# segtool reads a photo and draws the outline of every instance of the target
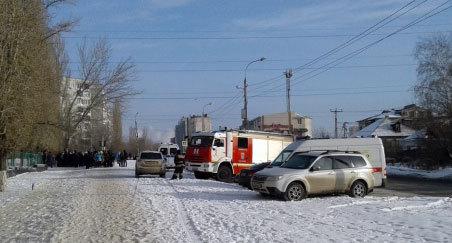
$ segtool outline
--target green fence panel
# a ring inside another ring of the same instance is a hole
[[[42,163],[42,155],[37,153],[25,152],[21,152],[19,153],[14,153],[9,155],[7,159],[7,161],[8,167],[12,168],[17,167],[32,167]]]

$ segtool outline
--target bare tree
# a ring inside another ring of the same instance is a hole
[[[326,129],[324,127],[321,127],[314,129],[314,135],[313,133],[314,138],[322,138],[320,139],[330,138],[332,137],[330,132]]]
[[[131,63],[129,59],[118,62],[115,66],[111,66],[110,61],[111,49],[105,39],[103,39],[89,47],[86,42],[79,46],[78,51],[79,60],[80,64],[77,70],[81,78],[74,83],[73,79],[65,78],[62,91],[63,95],[62,104],[63,110],[61,126],[64,133],[64,146],[69,148],[71,140],[76,133],[77,129],[84,123],[90,121],[91,114],[94,109],[98,109],[119,100],[119,101],[139,93],[133,89],[132,80],[135,73],[135,66]],[[89,96],[83,109],[77,109],[77,104],[85,95]],[[72,93],[71,89],[76,89]]]
[[[428,39],[426,39],[418,43],[415,50],[415,57],[418,62],[418,66],[417,70],[418,74],[418,83],[415,87],[415,89],[418,100],[423,107],[427,108],[435,114],[442,116],[446,116],[452,112],[452,82],[450,73],[452,65],[452,40],[444,35],[438,35]]]
[[[450,36],[442,35],[435,35],[437,36],[420,41],[415,48],[415,57],[418,62],[418,82],[415,88],[416,96],[419,104],[429,111],[425,117],[421,117],[419,121],[423,127],[427,128],[428,138],[425,145],[428,156],[434,159],[438,163],[444,160],[449,160],[452,153],[452,57],[452,40]]]

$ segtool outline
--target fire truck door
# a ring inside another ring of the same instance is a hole
[[[234,163],[234,174],[235,174],[239,173],[242,169],[246,169],[250,167],[252,164],[252,139],[250,138],[242,137],[241,137],[234,138],[233,165]]]
[[[215,138],[214,141],[212,155],[212,161],[217,162],[217,161],[220,162],[222,161],[218,161],[224,159],[226,155],[225,154],[225,139],[223,138]]]

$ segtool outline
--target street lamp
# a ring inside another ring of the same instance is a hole
[[[210,102],[208,103],[203,106],[202,115],[201,120],[202,118],[202,130],[204,133],[205,129],[205,121],[204,123],[205,115],[205,107],[212,105],[212,103]]]
[[[247,108],[248,104],[247,97],[247,85],[248,87],[247,80],[247,70],[250,65],[257,62],[261,62],[267,59],[265,57],[261,57],[261,58],[255,60],[248,63],[245,68],[244,71],[244,83],[243,87],[244,91],[244,107],[242,111],[242,117],[243,121],[242,125],[245,131],[247,129],[248,125]]]

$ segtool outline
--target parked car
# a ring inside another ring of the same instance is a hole
[[[309,195],[335,193],[347,193],[353,197],[363,197],[373,190],[375,184],[374,179],[372,166],[365,156],[359,153],[330,151],[312,151],[308,152],[295,152],[279,167],[269,168],[256,173],[252,178],[251,185],[253,190],[265,195],[281,196],[284,200],[291,201],[297,201],[301,200]]]
[[[161,177],[165,177],[166,172],[165,159],[164,159],[162,154],[158,151],[144,151],[142,152],[141,152],[137,160],[135,170],[135,175],[137,178],[141,175],[149,174],[154,175],[158,175]]]
[[[242,170],[240,174],[237,176],[237,180],[238,184],[244,187],[251,189],[251,179],[254,174],[268,167],[270,168],[274,166],[278,167],[282,165],[283,163],[289,156],[293,151],[294,150],[288,150],[284,149],[278,156],[274,161],[270,163],[270,162],[258,164],[256,164],[247,169]]]
[[[252,189],[251,186],[251,179],[253,175],[257,172],[262,170],[267,167],[272,163],[268,162],[266,163],[256,164],[252,166],[248,169],[243,169],[237,177],[236,179],[239,185],[240,185],[247,188]]]

